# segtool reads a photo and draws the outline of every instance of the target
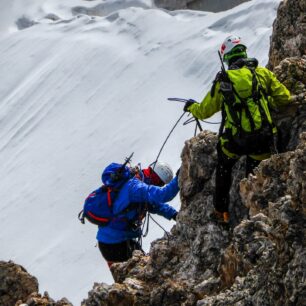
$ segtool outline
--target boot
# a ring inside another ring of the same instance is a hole
[[[228,212],[220,212],[216,210],[214,210],[213,217],[217,222],[228,224],[229,222],[230,217]]]

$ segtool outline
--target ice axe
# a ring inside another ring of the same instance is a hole
[[[194,121],[196,122],[196,127],[198,127],[200,131],[203,131],[203,129],[200,123],[199,119],[193,117],[193,118],[187,120],[184,124],[185,125],[190,123]],[[169,101],[174,101],[184,103],[191,102],[195,102],[195,101],[191,99],[177,98],[168,98]]]

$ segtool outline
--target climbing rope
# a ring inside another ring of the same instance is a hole
[[[168,242],[168,246],[169,244],[170,237],[167,231],[151,216],[150,212],[147,211],[143,224],[141,231],[142,233],[141,237],[138,239],[142,246],[142,237],[146,237],[148,235],[149,229],[149,221],[150,219],[160,227],[164,232],[167,237]],[[186,113],[187,112],[183,112],[173,126],[170,131],[162,145],[160,149],[154,162],[153,162],[149,165],[151,166],[153,171],[154,171],[155,166],[158,161],[161,154],[165,146],[173,132]],[[198,134],[197,133],[197,130],[203,131],[201,124],[199,119],[193,117],[188,119],[183,123],[184,126],[194,122],[196,122],[195,130],[194,135]],[[190,100],[179,98],[168,98],[169,101],[175,101],[185,103],[186,103]],[[220,122],[212,122],[201,120],[203,122],[209,124],[220,124]]]

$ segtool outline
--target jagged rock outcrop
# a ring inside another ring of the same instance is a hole
[[[280,154],[263,161],[255,171],[255,175],[244,178],[244,158],[237,163],[233,172],[233,182],[230,194],[231,202],[230,207],[231,221],[230,228],[221,225],[212,218],[212,199],[216,161],[216,148],[217,136],[209,132],[203,132],[186,142],[182,155],[182,164],[180,179],[181,210],[177,218],[177,224],[172,229],[170,234],[152,243],[152,247],[147,257],[136,251],[129,262],[113,265],[112,270],[116,283],[112,285],[96,284],[86,300],[82,302],[82,306],[107,305],[266,305],[306,305],[306,227],[306,58],[303,53],[281,53],[277,45],[278,38],[273,38],[272,48],[278,48],[271,56],[271,63],[277,76],[289,89],[294,97],[291,105],[282,109],[276,109],[273,114],[280,132]],[[284,6],[290,6],[288,14],[297,13],[293,16],[300,16],[305,1],[287,1],[283,3],[277,17],[286,19],[276,21],[274,27],[277,32],[279,25],[290,19],[285,13]],[[300,18],[299,24],[290,35],[296,38],[305,35]]]
[[[271,70],[278,65],[284,59],[290,57],[301,57],[306,54],[306,0],[286,0],[281,2],[278,11],[278,17],[275,21],[273,27],[273,33],[271,41],[268,66]]]
[[[27,272],[21,265],[17,265],[10,261],[8,262],[0,261],[0,305],[6,306],[10,306],[14,305],[19,300],[23,300],[27,298],[31,293],[38,291],[38,282],[36,278],[27,273]]]
[[[25,299],[22,302],[21,300],[16,303],[15,306],[74,306],[65,298],[60,299],[62,300],[57,301],[53,300],[46,291],[43,295],[42,295],[36,292],[34,292]]]
[[[56,302],[50,298],[47,292],[42,297],[38,292],[38,282],[36,278],[28,273],[22,266],[18,265],[11,261],[7,262],[3,261],[0,261],[0,306],[17,306],[21,305],[32,306],[73,306],[68,300],[64,298]]]
[[[139,252],[135,252],[134,257],[126,263],[114,265],[113,272],[116,284],[109,286],[97,283],[82,305],[233,305],[303,305],[306,297],[306,256],[305,228],[306,214],[306,133],[302,134],[299,147],[294,151],[276,155],[260,164],[255,176],[251,176],[240,183],[240,191],[243,202],[250,212],[250,219],[246,218],[231,231],[211,219],[212,205],[213,176],[216,160],[215,149],[216,137],[213,133],[204,132],[187,142],[182,154],[181,192],[182,206],[176,225],[172,230],[169,239],[165,237],[154,242],[149,256],[144,256]]]
[[[306,98],[306,55],[302,57],[296,57],[284,59],[279,66],[275,67],[274,71],[277,77],[290,91],[293,96],[293,103],[289,106],[274,111],[273,116],[278,127],[280,144],[280,151],[283,152],[295,149],[298,143],[299,135],[304,131],[306,131],[306,108],[305,104]]]
[[[278,10],[278,14],[273,26],[273,34],[271,40],[268,68],[273,69],[278,79],[284,83],[294,97],[292,105],[283,109],[274,111],[273,115],[279,129],[280,147],[280,151],[283,152],[296,148],[298,142],[298,138],[301,133],[306,130],[306,123],[305,106],[302,102],[306,100],[306,7],[306,0],[287,0],[281,2]]]
[[[214,12],[218,12],[227,10],[232,8],[244,2],[248,1],[250,0],[154,0],[154,2],[157,7],[164,8],[170,10],[178,10],[183,9],[200,10]]]
[[[240,193],[246,206],[250,213],[250,219],[242,221],[234,230],[230,245],[226,249],[220,267],[221,279],[228,285],[227,289],[212,297],[208,297],[197,303],[199,305],[305,305],[306,297],[306,243],[305,239],[306,203],[306,132],[301,137],[301,142],[296,150],[279,155],[275,155],[271,158],[262,162],[256,171],[255,175],[243,180],[240,185]]]

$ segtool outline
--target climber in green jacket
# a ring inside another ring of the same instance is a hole
[[[246,47],[238,36],[232,35],[226,38],[219,53],[222,59],[229,67],[227,71],[224,69],[217,74],[211,89],[200,104],[192,100],[185,104],[184,111],[190,112],[195,118],[205,119],[222,110],[222,122],[220,128],[217,150],[218,154],[218,163],[216,171],[216,185],[214,197],[215,216],[223,222],[229,223],[229,192],[231,184],[231,174],[233,166],[242,155],[247,155],[246,164],[246,175],[252,172],[253,168],[257,166],[261,160],[265,159],[277,151],[276,144],[277,130],[271,118],[270,109],[285,105],[290,102],[290,94],[286,87],[278,81],[275,75],[266,68],[258,66],[258,61],[247,57]]]

